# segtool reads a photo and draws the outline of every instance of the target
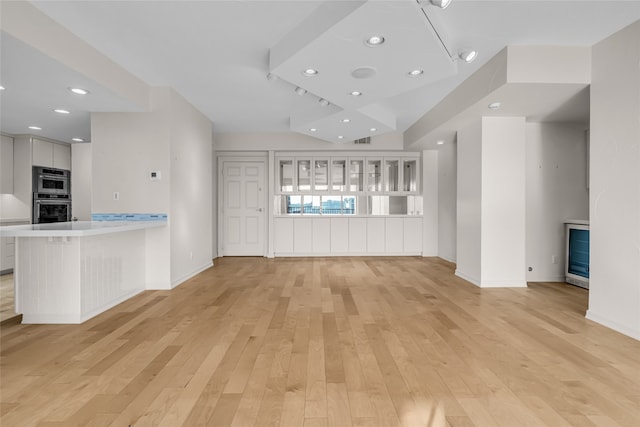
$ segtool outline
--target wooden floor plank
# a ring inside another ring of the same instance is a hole
[[[453,427],[554,426],[637,427],[640,416],[640,343],[585,319],[588,300],[587,290],[560,283],[532,283],[526,288],[480,289],[454,275],[454,265],[438,258],[406,257],[364,257],[273,259],[245,257],[216,259],[214,266],[171,291],[146,291],[81,325],[1,325],[0,330],[0,426],[163,426],[168,427],[205,425],[243,427],[271,426],[328,427],[449,426]]]

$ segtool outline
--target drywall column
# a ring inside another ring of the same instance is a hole
[[[458,132],[457,209],[457,275],[481,287],[526,287],[525,266],[525,119],[521,117],[486,117]]]
[[[90,143],[77,143],[71,145],[72,154],[71,158],[72,162],[71,186],[72,196],[72,215],[80,221],[90,221],[92,212],[92,156],[91,152],[92,146]]]
[[[636,22],[594,46],[592,52],[591,118],[590,135],[590,282],[588,318],[640,340],[640,223],[640,22]]]
[[[438,256],[438,151],[432,150],[424,150],[422,158],[422,184],[423,206],[423,235],[422,256]]]

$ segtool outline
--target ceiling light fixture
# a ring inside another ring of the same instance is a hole
[[[318,101],[321,106],[325,107],[329,105],[330,103],[329,101],[323,98],[320,98]]]
[[[424,70],[420,69],[415,69],[411,71],[407,74],[411,77],[416,77],[422,75],[424,72]]]
[[[343,123],[349,123],[351,120],[349,118],[345,118],[340,121]]]
[[[310,69],[306,69],[301,73],[305,76],[309,77],[316,76],[318,73],[318,71],[314,69],[308,68]]]
[[[53,111],[60,114],[70,114],[70,112],[66,110],[62,109],[56,109],[54,110]]]
[[[373,127],[368,130],[371,132],[376,132],[377,130],[377,128]]]
[[[85,141],[81,138],[72,138],[72,141],[77,142],[83,142]]]
[[[42,128],[37,126],[28,126],[29,129],[34,130],[42,130]]]
[[[350,95],[353,96],[361,96],[362,94],[362,92],[358,91],[354,91],[350,92]]]
[[[318,130],[315,128],[310,128],[309,131],[311,132],[315,132]]]
[[[90,92],[89,91],[81,88],[69,88],[70,91],[75,94],[82,95],[86,95]]]
[[[4,86],[0,86],[0,90],[5,90],[5,87]]]
[[[499,102],[493,102],[488,105],[488,108],[493,110],[498,109],[501,107],[501,103]]]
[[[370,47],[377,47],[381,45],[385,42],[385,38],[383,36],[375,35],[374,35],[365,40],[365,45],[366,45]]]
[[[342,139],[345,137],[343,135],[339,135],[338,138],[338,139]]]
[[[430,0],[430,2],[431,4],[440,8],[445,9],[451,4],[452,0]]]
[[[440,140],[438,142],[437,140],[437,145],[443,145],[444,143],[444,141]]]
[[[298,87],[296,87],[294,91],[295,91],[295,93],[301,96],[305,95],[307,92],[304,88]]]
[[[278,80],[278,76],[274,75],[276,74],[268,73],[267,76],[266,76],[269,81],[273,81]]]
[[[467,63],[471,63],[472,62],[477,58],[478,52],[475,50],[470,49],[466,49],[459,52],[458,57]]]

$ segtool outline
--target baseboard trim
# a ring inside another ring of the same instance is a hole
[[[209,261],[202,266],[197,268],[197,269],[192,272],[185,275],[176,280],[172,281],[171,285],[171,289],[173,289],[195,276],[199,274],[205,270],[213,266],[213,261]]]
[[[593,310],[587,310],[586,317],[587,319],[632,338],[640,341],[640,329],[635,330],[610,319],[606,317],[593,312]]]

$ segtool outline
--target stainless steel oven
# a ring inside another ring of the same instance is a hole
[[[33,193],[43,194],[70,195],[70,171],[61,169],[52,168],[37,166],[33,166]]]
[[[71,200],[69,195],[55,195],[43,193],[34,193],[33,206],[33,224],[45,223],[66,222],[71,221]]]

